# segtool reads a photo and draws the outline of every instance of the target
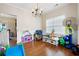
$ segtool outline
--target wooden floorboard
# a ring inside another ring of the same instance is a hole
[[[61,46],[57,46],[57,47],[51,44],[46,43],[41,41],[31,41],[33,42],[25,43],[24,42],[24,47],[26,56],[74,56],[74,55],[71,50],[68,49]]]
[[[70,49],[65,48],[61,46],[55,46],[51,44],[40,41],[31,41],[33,42],[24,43],[24,48],[26,56],[75,56]],[[10,44],[11,46],[16,45],[16,40],[10,40]]]

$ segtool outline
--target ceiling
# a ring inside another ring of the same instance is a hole
[[[44,11],[42,12],[48,12],[57,8],[61,6],[64,6],[68,4],[64,3],[38,3],[38,7]],[[37,5],[36,3],[9,3],[8,5],[14,6],[25,10],[28,9],[26,10],[32,11],[32,9],[35,9]],[[57,4],[59,5],[56,5]]]

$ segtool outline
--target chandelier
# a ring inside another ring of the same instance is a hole
[[[35,9],[33,9],[32,14],[36,16],[39,15],[37,16],[42,15],[43,12],[42,9],[41,10],[38,6],[38,4],[37,4]]]

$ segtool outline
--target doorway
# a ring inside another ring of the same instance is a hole
[[[17,22],[16,17],[12,16],[14,15],[5,14],[1,15],[3,14],[0,14],[0,27],[1,25],[0,31],[1,29],[0,33],[1,37],[0,35],[0,44],[5,45],[10,45],[8,44],[12,45],[16,44],[17,40]]]

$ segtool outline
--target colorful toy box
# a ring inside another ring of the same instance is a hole
[[[21,39],[23,43],[24,42],[28,42],[32,41],[32,35],[29,31],[25,31],[22,35]]]

